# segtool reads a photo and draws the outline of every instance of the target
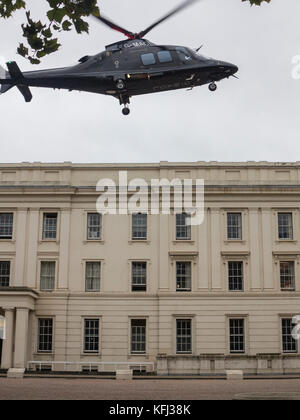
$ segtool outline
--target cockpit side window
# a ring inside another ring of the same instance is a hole
[[[146,53],[148,54],[143,54],[142,53],[141,58],[143,65],[148,66],[148,65],[152,65],[156,64],[156,62],[155,57],[153,53]]]
[[[158,57],[160,63],[169,63],[173,61],[172,56],[170,52],[171,51],[160,51],[157,53]]]
[[[177,53],[181,61],[184,63],[191,61],[192,59],[191,55],[187,49],[183,47],[176,47]]]

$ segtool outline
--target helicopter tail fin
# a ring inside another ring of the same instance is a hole
[[[32,95],[28,86],[23,83],[24,77],[16,62],[8,62],[7,64],[8,72],[0,66],[0,79],[1,87],[0,94],[4,93],[11,89],[12,87],[17,86],[18,89],[23,96],[26,102],[30,102],[32,99]],[[5,79],[9,79],[9,83],[5,83]]]

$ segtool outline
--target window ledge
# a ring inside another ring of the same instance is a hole
[[[226,239],[228,240],[224,240],[224,242],[226,245],[229,244],[235,243],[242,244],[246,244],[246,240],[236,239]]]
[[[128,359],[130,358],[139,357],[143,357],[148,359],[149,358],[149,354],[147,353],[131,353],[127,355]],[[139,363],[138,361],[135,363]]]
[[[150,240],[145,240],[131,239],[133,240],[129,240],[128,243],[130,245],[138,243],[141,243],[149,245],[150,244]]]
[[[33,353],[34,358],[35,357],[40,356],[53,356],[56,354],[53,351],[51,352],[37,352]],[[43,362],[50,362],[53,360],[46,360],[44,361],[43,359]],[[39,361],[35,361],[34,360],[32,361],[37,362]]]
[[[93,243],[104,244],[105,242],[104,240],[100,239],[92,239],[88,240],[84,240],[83,242],[85,245],[88,244]]]
[[[93,356],[94,357],[99,357],[103,355],[99,352],[95,353],[97,352],[85,352],[87,353],[81,352],[80,355],[80,357],[89,357]],[[88,365],[88,362],[87,363]]]
[[[190,245],[194,245],[195,243],[195,241],[193,240],[187,239],[177,240],[179,239],[175,240],[172,241],[174,245],[180,244],[184,244],[186,243]]]
[[[278,239],[274,242],[277,244],[288,243],[293,244],[297,244],[298,242],[297,240],[291,239]]]
[[[55,239],[43,239],[38,241],[39,244],[48,243],[56,243],[58,246],[60,243],[60,241]]]

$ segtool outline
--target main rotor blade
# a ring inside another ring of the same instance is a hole
[[[101,16],[96,16],[94,15],[95,18],[99,20],[103,23],[108,26],[112,29],[117,31],[123,34],[130,39],[135,39],[136,35],[130,31],[129,31],[114,23],[108,19],[106,18],[101,14]]]
[[[157,21],[143,31],[142,31],[135,37],[138,38],[142,38],[153,29],[160,24],[179,12],[184,9],[188,7],[199,0],[186,0],[170,12],[168,14]]]

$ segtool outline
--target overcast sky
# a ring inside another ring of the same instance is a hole
[[[272,0],[270,5],[251,7],[240,0],[203,0],[163,24],[147,35],[147,39],[159,44],[183,45],[194,48],[204,43],[203,54],[239,65],[239,80],[232,79],[219,82],[217,92],[211,93],[205,85],[191,91],[181,90],[131,98],[131,116],[124,117],[117,99],[101,95],[32,88],[33,100],[27,105],[17,89],[13,89],[0,97],[0,117],[1,162],[41,161],[46,162],[155,162],[163,160],[174,161],[291,161],[300,160],[300,81],[292,78],[292,58],[300,53],[300,0]],[[103,51],[106,45],[125,37],[91,20],[90,35],[78,36],[74,31],[62,36],[62,48],[33,69],[73,65],[82,56]],[[101,9],[104,14],[132,31],[140,31],[177,4],[181,0],[126,0],[100,0]],[[15,53],[18,42],[22,40],[20,25],[24,13],[19,13],[12,20],[0,21],[0,60],[16,60],[23,71],[32,70],[32,66],[24,59]],[[36,18],[43,9],[36,0],[31,0]]]

